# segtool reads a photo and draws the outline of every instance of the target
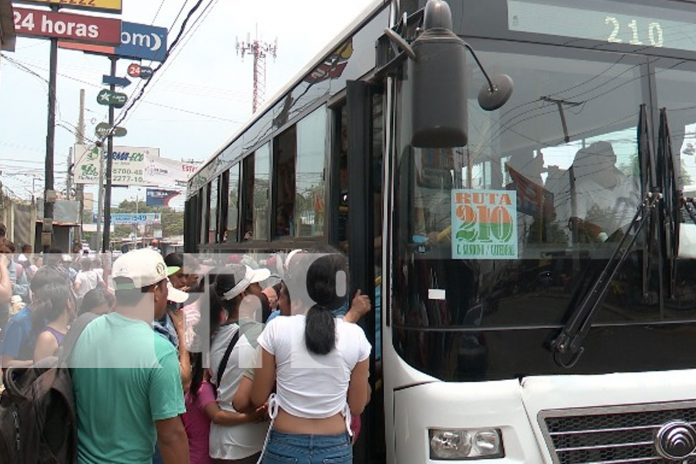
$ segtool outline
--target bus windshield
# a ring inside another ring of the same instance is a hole
[[[479,109],[475,95],[485,80],[470,62],[468,146],[449,149],[421,149],[410,146],[410,88],[407,76],[401,81],[397,93],[396,248],[407,251],[397,259],[394,320],[397,337],[406,341],[420,330],[479,334],[488,331],[535,328],[557,330],[587,288],[596,279],[627,230],[645,193],[647,174],[639,157],[637,130],[641,105],[646,105],[656,139],[659,107],[667,107],[679,190],[696,180],[693,145],[696,128],[695,65],[689,61],[546,45],[515,43],[515,54],[497,41],[470,41],[492,73],[506,72],[516,83],[511,100],[500,109],[489,113]],[[593,321],[598,325],[666,323],[696,319],[693,262],[685,246],[676,259],[675,293],[660,305],[656,268],[663,263],[644,269],[649,248],[647,234],[639,238],[611,284],[606,299]],[[428,361],[401,353],[427,371]],[[693,234],[689,224],[681,224],[686,243]]]

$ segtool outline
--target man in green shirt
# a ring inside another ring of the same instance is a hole
[[[189,457],[187,437],[179,415],[185,412],[184,398],[181,382],[178,355],[173,345],[152,330],[152,321],[165,315],[168,293],[167,268],[160,254],[150,248],[130,251],[114,262],[112,273],[116,288],[116,310],[91,322],[82,333],[74,349],[71,359],[72,374],[78,417],[78,464],[122,463],[127,464],[149,464],[152,460],[154,447],[157,442],[165,464],[189,463]]]

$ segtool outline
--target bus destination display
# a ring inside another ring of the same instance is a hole
[[[662,47],[681,50],[696,51],[696,35],[693,31],[696,20],[696,6],[693,12],[671,10],[640,5],[631,5],[614,1],[590,2],[594,5],[598,4],[607,7],[600,9],[591,9],[536,2],[528,0],[508,0],[508,26],[511,31],[528,32],[601,41],[611,43],[658,48]],[[618,9],[617,4],[623,12],[611,11]],[[681,20],[672,19],[678,15]]]

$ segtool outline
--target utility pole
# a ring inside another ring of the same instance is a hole
[[[72,183],[71,166],[73,162],[73,147],[70,147],[67,158],[66,186],[66,198],[69,202],[72,198],[71,189],[72,191]],[[74,234],[73,228],[69,228],[69,241],[71,248],[73,243],[77,240],[77,235]]]
[[[85,89],[80,89],[80,100],[79,113],[76,136],[75,140],[77,144],[83,145],[85,141],[84,135],[85,133],[85,121],[84,117],[85,109]],[[82,241],[82,237],[84,210],[84,184],[75,184],[76,198],[79,202],[79,222],[80,226],[77,232],[77,240],[81,242]],[[73,166],[73,176],[74,172],[75,166]]]
[[[99,160],[99,170],[98,193],[97,234],[97,250],[103,251],[102,221],[104,214],[104,151],[102,142],[98,142]]]
[[[136,216],[139,212],[139,188],[136,189],[135,206],[135,210]],[[137,223],[133,223],[133,229],[134,243],[138,238],[139,228]]]
[[[108,114],[108,123],[110,128],[107,139],[107,153],[105,179],[105,189],[103,209],[104,213],[104,227],[102,249],[100,250],[104,253],[109,249],[110,245],[111,204],[112,182],[113,148],[114,105],[109,105]],[[111,67],[110,72],[111,77],[115,77],[118,58],[115,56],[110,56]],[[115,84],[111,83],[109,88],[112,93],[115,92]]]
[[[70,146],[69,151],[67,158],[67,162],[68,170],[66,177],[66,199],[71,201],[71,192],[72,186],[70,168],[73,162],[73,148]]]
[[[55,131],[56,93],[57,71],[58,38],[50,38],[50,55],[49,74],[48,109],[47,125],[46,148],[45,167],[44,208],[41,239],[42,248],[46,251],[51,248],[52,244],[54,209],[55,194],[54,189],[54,165]],[[55,6],[51,6],[51,11],[58,11],[59,7]]]
[[[572,107],[581,105],[584,102],[576,102],[552,98],[548,96],[542,96],[540,100],[547,102],[556,104],[559,112],[562,127],[564,135],[564,139],[565,143],[570,143],[570,136],[565,115],[564,105],[570,106]]]
[[[253,92],[252,109],[255,114],[264,99],[266,76],[266,59],[269,54],[275,59],[277,50],[277,38],[273,44],[259,40],[257,30],[257,37],[252,41],[247,34],[247,41],[241,43],[237,40],[236,48],[239,55],[243,58],[248,53],[253,55]]]

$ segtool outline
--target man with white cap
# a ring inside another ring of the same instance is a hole
[[[75,346],[70,362],[78,419],[78,464],[112,463],[145,464],[151,462],[154,448],[157,442],[165,464],[188,463],[188,444],[185,430],[179,417],[185,410],[177,352],[173,345],[152,330],[152,322],[165,314],[169,296],[167,268],[160,254],[151,249],[140,249],[125,254],[115,261],[112,271],[115,286],[116,308],[114,312],[97,318],[86,327]]]
[[[163,317],[153,320],[153,328],[155,332],[166,338],[177,350],[179,355],[180,369],[182,384],[185,388],[191,380],[191,371],[190,358],[185,343],[186,329],[183,312],[179,308],[182,304],[188,300],[189,294],[174,287],[170,280],[167,282],[168,294],[167,298],[168,304]],[[179,267],[173,266],[167,266],[167,272],[168,280],[174,274],[179,271]]]
[[[179,307],[188,300],[189,294],[176,288],[171,281],[173,275],[180,272],[181,268],[177,266],[167,266],[168,284],[168,304],[163,317],[153,321],[153,327],[154,331],[165,338],[174,346],[178,353],[182,386],[187,389],[191,381],[191,365],[190,358],[185,341],[186,339],[186,329],[183,312]],[[157,446],[153,458],[153,464],[159,464],[163,462],[161,452]],[[147,248],[159,252],[159,250]]]

